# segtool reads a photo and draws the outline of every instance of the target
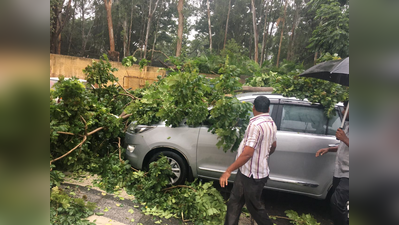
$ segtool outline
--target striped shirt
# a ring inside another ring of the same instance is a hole
[[[248,160],[244,165],[239,168],[242,174],[248,177],[252,175],[254,179],[259,179],[267,177],[269,174],[269,168],[267,160],[269,156],[271,146],[277,139],[276,134],[277,128],[273,120],[268,113],[263,113],[252,118],[251,118],[243,139],[239,146],[237,154],[236,159],[240,156],[243,151],[245,146],[248,146],[254,148],[254,153],[251,159]]]

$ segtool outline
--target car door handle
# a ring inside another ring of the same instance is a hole
[[[332,147],[336,147],[340,144],[338,143],[332,143],[334,144],[330,144],[327,146]]]

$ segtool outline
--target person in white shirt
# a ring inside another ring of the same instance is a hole
[[[333,192],[330,203],[331,203],[331,212],[333,221],[335,225],[348,225],[349,223],[347,204],[349,201],[349,111],[348,111],[344,127],[344,130],[340,129],[337,130],[336,135],[337,139],[341,141],[339,145],[335,147],[325,148],[321,149],[316,152],[316,157],[321,156],[329,152],[337,152],[334,173],[332,190]],[[347,109],[348,102],[344,102],[344,109],[342,113],[344,114]]]
[[[228,179],[233,171],[238,169],[237,173],[227,206],[227,211],[225,221],[225,225],[237,225],[242,208],[245,203],[248,210],[258,225],[273,225],[261,200],[261,194],[269,175],[268,157],[276,150],[276,136],[277,128],[269,113],[270,100],[264,96],[258,96],[254,101],[253,111],[254,117],[251,118],[243,139],[238,149],[237,156],[235,162],[229,166],[220,178],[220,184],[222,188],[228,185]]]

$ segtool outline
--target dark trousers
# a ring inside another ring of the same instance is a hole
[[[331,212],[334,225],[348,225],[349,223],[348,213],[349,213],[347,209],[347,203],[349,200],[349,178],[338,178],[334,177],[334,182],[336,185],[333,184],[333,187],[336,186],[331,198],[330,205],[331,203]]]
[[[273,225],[273,224],[268,215],[264,206],[261,201],[261,196],[263,188],[268,178],[258,179],[249,178],[244,175],[238,170],[234,183],[227,206],[227,211],[225,221],[225,225],[238,225],[239,218],[243,205],[246,204],[246,206],[251,215],[258,225]]]

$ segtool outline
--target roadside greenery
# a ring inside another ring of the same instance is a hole
[[[57,186],[50,189],[50,224],[61,224],[92,225],[96,224],[84,219],[93,214],[93,212],[96,206],[95,203],[90,202],[86,202],[83,198],[74,198],[69,195],[62,189]],[[73,194],[75,193],[71,192]]]

